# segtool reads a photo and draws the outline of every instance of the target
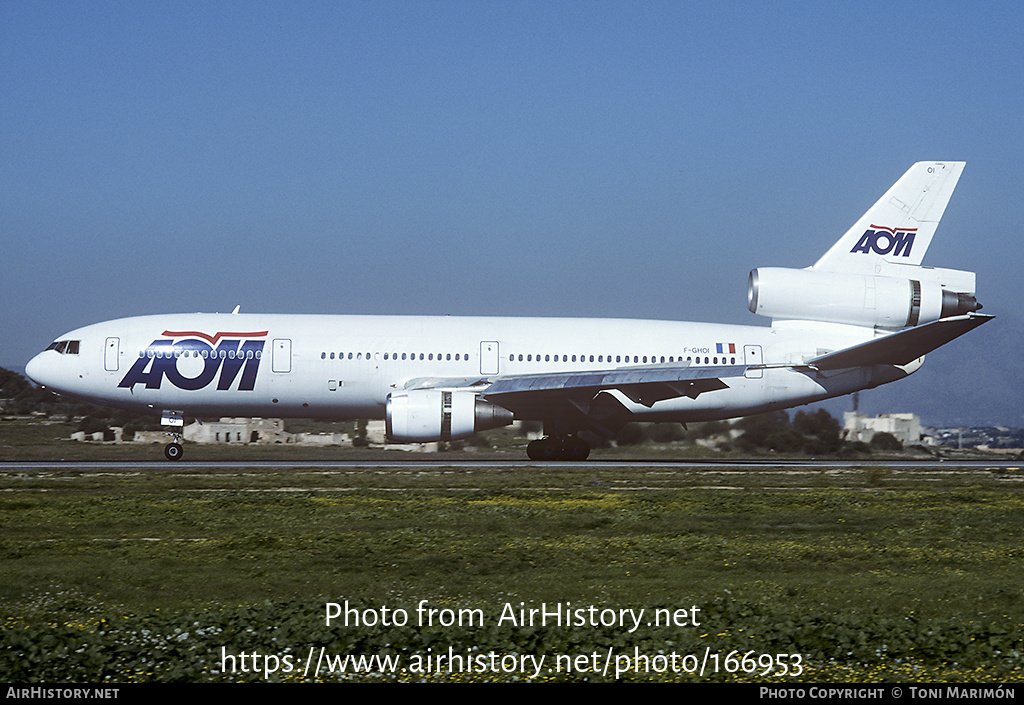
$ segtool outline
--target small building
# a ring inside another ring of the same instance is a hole
[[[121,443],[123,438],[123,427],[110,427],[107,431],[103,431],[88,433],[81,431],[77,431],[71,434],[71,440],[81,442],[106,442]]]
[[[272,418],[223,417],[216,421],[195,422],[184,427],[182,431],[184,439],[189,442],[200,444],[287,444],[320,446],[335,445],[351,445],[351,438],[345,433],[314,434],[310,433],[292,433],[285,431],[283,419]],[[168,430],[157,431],[136,432],[134,441],[140,443],[166,443],[168,438]]]
[[[242,417],[223,417],[214,422],[194,422],[183,429],[184,440],[199,443],[238,443],[242,444],[257,443],[294,443],[293,435],[284,431],[283,419],[246,418]]]
[[[930,444],[930,439],[924,436],[919,417],[911,413],[882,414],[877,416],[870,416],[855,412],[844,412],[844,434],[847,441],[861,441],[869,444],[876,433],[888,433],[892,435],[904,445]]]

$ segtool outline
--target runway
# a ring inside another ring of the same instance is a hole
[[[524,459],[463,458],[441,457],[390,460],[367,459],[325,460],[321,459],[297,460],[168,461],[164,460],[128,460],[104,461],[88,460],[0,461],[0,472],[55,469],[70,470],[145,470],[158,471],[256,469],[270,470],[331,469],[389,469],[397,471],[423,469],[506,469],[529,468],[556,471],[560,469],[626,469],[649,470],[659,469],[762,470],[775,469],[819,471],[882,467],[898,470],[921,470],[942,471],[965,470],[1020,471],[1024,466],[1024,461],[1017,459],[923,460],[874,460],[758,459],[716,460],[699,459],[599,458],[582,461],[541,462]]]

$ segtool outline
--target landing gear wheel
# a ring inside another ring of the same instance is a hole
[[[561,444],[559,439],[549,437],[532,441],[528,444],[527,451],[528,457],[533,460],[547,461],[558,460],[561,456]]]
[[[563,459],[569,460],[580,461],[586,460],[589,456],[590,450],[589,444],[584,440],[574,437],[568,437],[563,444]]]
[[[586,441],[574,436],[566,436],[564,437],[549,437],[533,441],[528,444],[527,451],[528,457],[532,460],[548,461],[565,460],[581,461],[586,460],[590,452],[590,448]]]
[[[542,460],[544,459],[541,453],[542,440],[534,440],[529,443],[527,447],[527,455],[532,460]]]
[[[540,451],[542,460],[551,461],[562,459],[562,449],[559,439],[553,438],[546,438],[541,441]]]
[[[173,461],[180,460],[183,454],[183,450],[182,445],[176,442],[173,442],[166,445],[164,449],[164,453],[166,458]]]

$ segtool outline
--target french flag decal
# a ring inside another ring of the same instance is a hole
[[[716,343],[716,352],[720,354],[735,354],[736,350],[735,343]]]

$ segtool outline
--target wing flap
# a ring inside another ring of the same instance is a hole
[[[497,379],[483,392],[488,399],[506,407],[529,406],[536,402],[547,404],[561,400],[578,406],[586,405],[600,392],[615,389],[620,391],[633,402],[649,407],[662,400],[684,396],[695,398],[701,393],[728,388],[721,378],[742,377],[748,367],[740,365],[707,367],[670,364],[645,367],[634,367],[611,370],[509,376]]]
[[[612,370],[508,376],[499,378],[488,387],[485,394],[489,397],[522,392],[559,391],[596,392],[607,389],[620,389],[629,396],[627,389],[636,392],[650,388],[671,392],[666,398],[696,394],[713,389],[723,388],[721,378],[742,377],[748,367],[742,365],[703,367],[688,365],[660,365],[656,366],[621,368]]]

